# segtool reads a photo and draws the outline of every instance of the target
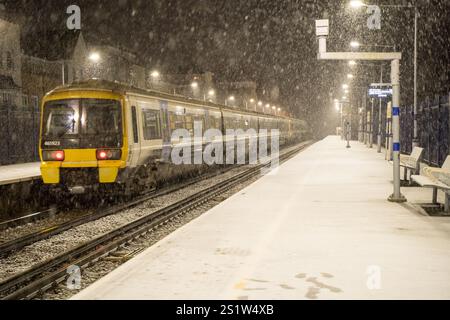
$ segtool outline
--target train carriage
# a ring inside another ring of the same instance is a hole
[[[258,132],[262,129],[267,129],[267,137],[270,141],[271,129],[278,129],[280,133],[280,145],[294,142],[305,128],[305,123],[295,119],[265,115],[254,112],[237,110],[212,103],[166,94],[139,89],[116,83],[102,80],[90,80],[56,88],[43,98],[40,140],[41,171],[44,183],[58,189],[72,193],[84,193],[90,190],[97,190],[116,193],[121,192],[126,194],[139,193],[164,181],[178,178],[186,174],[197,174],[207,166],[203,163],[194,164],[194,151],[203,151],[207,141],[192,138],[196,129],[202,135],[210,128],[222,136],[213,138],[225,144],[230,141],[237,144],[240,139],[246,143],[248,152],[249,137],[245,135],[248,129],[254,129],[258,140],[264,137]],[[185,150],[183,147],[189,148],[189,156],[192,164],[177,166],[172,163],[170,157],[174,148]],[[245,134],[235,136],[227,135],[227,129],[239,130]],[[173,136],[176,129],[189,135],[189,139]]]

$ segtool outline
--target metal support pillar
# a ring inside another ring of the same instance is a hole
[[[374,121],[374,98],[371,98],[371,105],[370,119],[369,143],[369,148],[372,148],[373,146],[373,139]]]
[[[377,140],[377,152],[380,153],[381,153],[381,133],[382,115],[382,99],[383,98],[379,97],[379,102],[378,121]],[[383,83],[383,66],[381,66],[380,79],[380,83]]]
[[[393,91],[392,104],[392,122],[393,144],[393,194],[387,199],[392,202],[405,202],[406,198],[401,194],[400,189],[400,123],[399,119],[400,111],[400,62],[397,58],[391,61],[391,80]]]
[[[418,29],[418,10],[416,6],[415,8],[414,33],[414,99],[413,122],[413,133],[412,148],[420,146],[419,145],[418,133],[417,112],[418,114],[417,105],[417,45],[418,47],[417,41],[418,33],[417,35]]]

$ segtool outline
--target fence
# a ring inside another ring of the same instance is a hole
[[[437,96],[433,99],[427,99],[418,105],[418,112],[417,116],[419,145],[424,148],[423,161],[431,165],[441,166],[449,153],[449,136],[450,132],[449,121],[450,110],[449,99],[449,94],[441,97]],[[401,152],[410,154],[412,149],[413,129],[413,106],[401,107],[400,122]]]
[[[12,105],[0,104],[0,165],[38,161],[38,143],[39,121],[40,112],[37,105],[26,107],[19,107]]]
[[[430,165],[437,166],[441,166],[450,152],[450,106],[449,104],[450,94],[445,96],[437,96],[432,99],[428,98],[418,105],[418,115],[417,113],[419,146],[424,148],[423,161]],[[413,106],[402,106],[400,109],[400,132],[401,152],[405,154],[410,154],[412,150],[413,130],[413,121],[414,117]],[[360,120],[358,137],[362,141],[370,140],[370,134],[374,145],[377,143],[379,106],[377,98],[374,103],[373,116],[374,122],[372,132],[370,132],[371,126],[371,102],[367,102],[367,110],[363,110],[360,114]],[[386,118],[387,102],[382,100],[381,140],[383,148],[388,135],[386,131]]]

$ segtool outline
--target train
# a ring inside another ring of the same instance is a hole
[[[163,183],[174,180],[178,180],[187,175],[197,175],[211,166],[204,163],[195,163],[176,165],[169,159],[172,152],[182,144],[186,145],[186,140],[174,137],[176,130],[193,134],[196,124],[200,124],[202,132],[212,129],[221,135],[213,137],[224,144],[231,139],[238,144],[236,137],[228,137],[227,132],[231,129],[255,129],[257,139],[262,139],[262,131],[267,139],[277,129],[280,147],[307,139],[308,129],[306,121],[288,117],[271,115],[249,110],[241,110],[228,106],[150,90],[142,89],[116,82],[96,79],[91,79],[58,87],[46,94],[42,100],[39,143],[40,167],[43,183],[55,191],[72,194],[83,194],[93,192],[130,195],[140,194]],[[194,155],[196,149],[206,149],[206,142],[201,139],[200,146],[195,143],[189,144],[190,157]],[[248,144],[251,138],[245,138]]]

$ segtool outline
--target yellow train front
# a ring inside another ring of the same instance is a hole
[[[207,102],[188,99],[177,96],[144,90],[102,80],[90,80],[56,88],[44,97],[42,105],[40,144],[41,170],[43,181],[58,193],[83,194],[97,191],[126,196],[145,192],[159,184],[176,180],[183,176],[196,175],[211,168],[205,164],[174,165],[168,158],[174,147],[182,145],[186,142],[171,138],[173,130],[182,129],[192,134],[195,122],[201,123],[203,130],[214,129],[221,133],[224,143],[230,138],[224,134],[227,129],[255,129],[256,133],[261,129],[268,129],[270,143],[270,130],[279,129],[280,146],[298,141],[304,138],[305,126],[300,120],[235,109]],[[200,146],[191,141],[191,157],[199,148],[205,148],[205,141]],[[267,136],[258,135],[258,140]]]
[[[54,185],[72,193],[85,193],[90,189],[98,188],[98,185],[116,182],[119,170],[125,168],[128,151],[128,145],[126,137],[126,128],[124,116],[124,96],[111,90],[105,90],[79,86],[79,88],[59,88],[46,95],[43,101],[41,115],[40,148],[41,166],[41,172],[44,183]]]

